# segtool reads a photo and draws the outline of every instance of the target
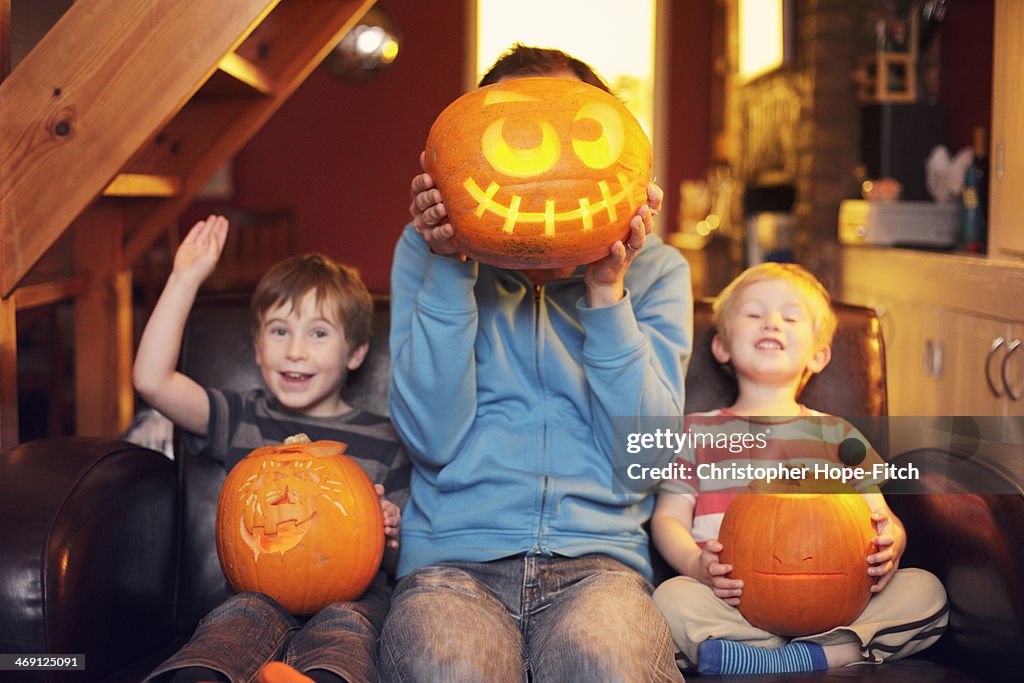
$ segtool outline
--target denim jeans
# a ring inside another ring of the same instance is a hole
[[[460,682],[525,682],[528,675],[534,683],[578,681],[684,681],[674,661],[674,648],[666,621],[650,598],[652,588],[640,575],[617,561],[599,554],[575,558],[529,555],[483,563],[452,562],[421,567],[399,581],[381,637],[380,656],[381,675],[384,681]]]
[[[189,642],[148,676],[146,681],[166,681],[177,669],[201,666],[222,672],[234,683],[245,683],[256,680],[259,670],[268,662],[281,659],[299,671],[322,669],[336,673],[352,683],[377,682],[376,643],[388,607],[390,588],[383,573],[379,573],[364,595],[356,601],[331,603],[306,620],[296,618],[268,596],[258,593],[235,594],[203,618]]]

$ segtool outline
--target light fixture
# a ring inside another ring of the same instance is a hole
[[[396,61],[399,51],[400,36],[397,24],[389,13],[378,4],[373,6],[351,30],[347,33],[333,50],[328,59],[329,68],[336,75],[350,81],[363,82],[371,80],[387,69]]]

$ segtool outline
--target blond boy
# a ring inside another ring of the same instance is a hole
[[[720,483],[698,486],[679,481],[664,483],[652,519],[653,538],[662,556],[682,575],[662,583],[653,596],[669,622],[683,665],[707,674],[776,673],[816,670],[907,656],[931,645],[942,633],[948,618],[945,591],[933,575],[918,569],[898,569],[906,544],[906,531],[871,481],[859,488],[872,510],[875,550],[865,558],[865,571],[873,578],[872,597],[862,614],[849,625],[790,641],[749,624],[736,608],[742,602],[743,582],[729,577],[733,566],[719,562],[723,544],[716,538],[725,508],[746,482]],[[839,462],[838,445],[854,437],[865,443],[869,461],[881,459],[846,421],[811,410],[797,402],[801,390],[811,376],[822,371],[831,359],[831,341],[837,324],[827,291],[809,272],[797,265],[768,263],[749,268],[724,289],[713,304],[715,331],[711,351],[718,362],[731,366],[740,390],[733,406],[697,416],[725,429],[731,418],[744,425],[765,422],[785,444],[779,451],[788,459],[808,458]],[[710,449],[685,455],[692,462],[722,461],[731,456]]]

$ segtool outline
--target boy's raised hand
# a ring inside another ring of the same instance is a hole
[[[210,215],[207,219],[197,222],[182,241],[175,255],[173,267],[173,273],[189,279],[196,284],[201,283],[213,272],[223,250],[229,226],[227,219],[219,215]]]
[[[867,573],[876,579],[870,589],[872,593],[877,593],[883,590],[891,580],[899,566],[900,559],[906,547],[906,535],[901,522],[885,510],[874,510],[870,518],[877,534],[873,541],[877,547],[877,551],[866,558],[869,565]]]
[[[385,490],[383,486],[379,484],[374,484],[374,488],[379,498],[384,518],[384,530],[386,541],[386,547],[393,549],[397,549],[399,545],[399,531],[401,516],[400,509],[393,503],[384,497]]]
[[[722,543],[716,539],[709,539],[704,545],[699,558],[699,571],[693,577],[711,587],[715,596],[734,607],[739,605],[744,583],[740,580],[728,578],[727,574],[733,570],[732,565],[720,563],[719,556],[724,547]]]

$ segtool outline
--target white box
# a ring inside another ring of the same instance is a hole
[[[887,201],[845,200],[840,203],[839,216],[839,241],[844,244],[891,246],[896,245],[941,248],[949,248],[955,245],[960,216],[960,204],[955,202],[938,203],[922,201]]]

